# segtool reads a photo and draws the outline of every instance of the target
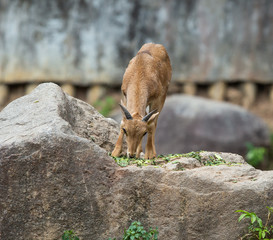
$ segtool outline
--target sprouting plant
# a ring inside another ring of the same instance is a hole
[[[124,233],[122,240],[158,240],[158,230],[157,228],[155,229],[150,228],[148,232],[147,232],[139,221],[134,221],[127,230],[125,228]],[[109,240],[118,240],[115,238],[113,239],[109,238]]]
[[[265,224],[263,224],[262,220],[253,212],[249,212],[242,210],[238,210],[235,212],[240,212],[241,214],[238,220],[238,222],[239,222],[244,219],[249,218],[250,220],[250,224],[248,228],[248,233],[244,235],[244,236],[240,238],[241,240],[245,239],[250,240],[255,239],[268,240],[272,240],[273,238],[273,225],[270,225],[271,217],[272,212],[273,214],[273,207],[267,207],[268,211],[267,219]]]
[[[246,146],[247,146],[247,150],[246,159],[249,164],[255,167],[257,166],[264,160],[266,152],[266,148],[262,147],[256,147],[252,144],[251,143],[247,143]]]
[[[76,236],[73,230],[68,230],[64,231],[64,232],[62,236],[62,240],[79,240],[79,237]]]

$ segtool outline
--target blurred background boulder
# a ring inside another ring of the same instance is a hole
[[[165,154],[185,152],[198,151],[205,149],[209,149],[212,151],[220,151],[237,153],[244,156],[247,151],[247,143],[250,142],[256,146],[270,147],[270,132],[267,126],[261,119],[242,108],[231,104],[218,102],[197,97],[178,95],[174,95],[168,98],[159,118],[156,139],[156,143],[158,154]]]

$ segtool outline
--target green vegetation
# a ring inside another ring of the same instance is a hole
[[[148,232],[146,231],[140,222],[136,221],[134,222],[133,222],[127,230],[125,228],[124,233],[122,240],[157,240],[158,238],[158,230],[157,228],[155,229],[150,228]],[[118,240],[115,238],[113,239],[109,238],[109,240]]]
[[[209,160],[205,161],[204,164],[205,166],[209,166],[218,165],[226,164],[226,161],[219,155],[215,153],[216,154],[214,154],[210,156],[209,155]]]
[[[124,167],[128,166],[129,165],[137,165],[139,167],[150,165],[157,165],[160,163],[154,159],[150,159],[152,160],[146,159],[141,159],[143,158],[138,159],[134,158],[129,158],[126,156],[123,156],[119,157],[113,157],[113,158],[119,166]]]
[[[64,231],[64,232],[62,236],[62,240],[79,240],[79,237],[76,236],[73,230],[68,230]]]
[[[242,213],[239,218],[238,221],[239,222],[244,219],[250,219],[250,223],[248,229],[248,233],[247,233],[239,239],[244,240],[244,239],[249,240],[259,239],[266,240],[272,240],[273,238],[273,226],[271,220],[271,216],[273,212],[273,207],[267,207],[268,211],[267,219],[265,224],[263,224],[263,221],[253,212],[248,212],[243,210],[239,210],[235,211],[238,212]]]
[[[96,101],[94,104],[94,106],[103,116],[108,117],[109,115],[116,105],[116,102],[114,98],[110,96],[106,97],[105,99]]]
[[[166,159],[170,161],[170,160],[183,157],[190,158],[194,158],[198,160],[202,165],[207,166],[213,166],[217,165],[226,164],[225,160],[218,154],[215,153],[215,154],[210,155],[208,160],[202,158],[201,153],[206,151],[195,151],[197,152],[191,151],[193,152],[182,154],[170,154],[166,156],[161,155],[157,156],[163,158],[161,159]]]
[[[266,148],[262,147],[255,147],[253,144],[249,143],[248,143],[246,144],[247,148],[247,152],[246,159],[248,163],[254,167],[257,167],[263,160],[264,162],[266,151],[267,153]]]
[[[193,152],[182,154],[174,154],[162,155],[158,155],[157,158],[149,160],[140,158],[140,159],[133,158],[129,158],[126,156],[117,157],[113,157],[113,158],[119,166],[124,167],[128,166],[129,165],[135,165],[139,167],[150,165],[160,166],[168,162],[177,163],[177,159],[184,157],[189,158],[194,158],[198,160],[202,165],[207,166],[213,166],[225,164],[230,164],[225,161],[219,154],[213,154],[209,156],[209,159],[206,159],[202,158],[201,154],[199,154],[205,151],[196,151],[198,152]],[[185,170],[182,167],[181,170]]]
[[[181,154],[181,157],[194,158],[198,160],[200,162],[201,162],[201,158],[202,160],[200,153],[205,151],[195,151],[197,152],[192,151],[192,152],[184,154]]]
[[[273,133],[272,131],[270,138],[271,136],[271,142],[270,147],[268,153],[269,162],[270,162],[267,169],[269,170],[273,170]]]
[[[122,240],[158,240],[158,228],[154,229],[150,228],[147,232],[139,221],[134,221],[127,230],[125,228],[124,233]],[[79,237],[76,236],[73,230],[65,230],[62,236],[62,240],[80,240]],[[112,239],[110,238],[107,240],[119,240],[116,238]]]

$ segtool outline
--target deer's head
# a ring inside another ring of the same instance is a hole
[[[121,128],[125,135],[126,135],[127,149],[127,153],[129,157],[134,157],[136,153],[138,145],[139,145],[142,139],[147,133],[151,132],[151,128],[154,127],[154,122],[159,113],[157,110],[154,110],[149,113],[145,116],[141,118],[142,117],[138,117],[134,118],[124,106],[120,104],[123,114],[123,119],[121,123]]]

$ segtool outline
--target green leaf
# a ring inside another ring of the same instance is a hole
[[[273,212],[273,207],[267,207],[269,206],[265,207],[269,210],[267,211]]]
[[[220,155],[216,154],[213,155],[218,159],[216,160],[223,161],[223,159]]]
[[[239,223],[247,214],[245,212],[243,215],[242,213],[238,220]]]
[[[234,212],[242,212],[248,214],[250,213],[244,210],[238,210]]]
[[[251,213],[251,223],[253,224],[256,220],[256,215],[253,213]]]
[[[259,239],[263,238],[262,237],[262,232],[260,230],[259,235]]]
[[[257,217],[257,221],[260,227],[262,228],[263,226],[262,220],[261,219]]]

